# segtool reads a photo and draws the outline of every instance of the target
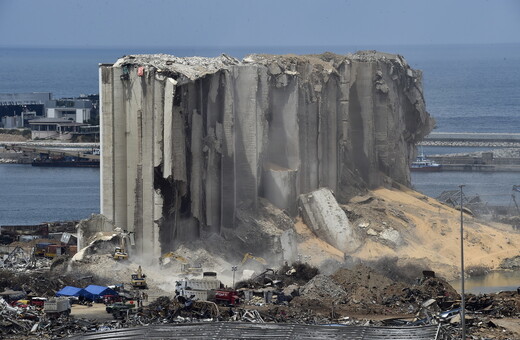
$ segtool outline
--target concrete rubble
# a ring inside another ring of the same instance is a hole
[[[221,321],[234,322],[312,324],[325,324],[397,327],[408,326],[441,325],[446,339],[456,338],[460,329],[457,317],[460,304],[460,296],[446,281],[429,272],[412,284],[394,280],[365,265],[339,268],[333,275],[317,274],[309,279],[309,272],[317,272],[307,265],[294,263],[291,267],[299,270],[288,271],[286,266],[270,273],[269,280],[249,282],[248,287],[240,290],[243,302],[233,307],[206,301],[195,301],[188,305],[174,296],[160,296],[129,312],[119,315],[112,320],[105,317],[102,321],[94,313],[82,316],[76,312],[78,304],[72,306],[72,315],[52,318],[45,314],[39,306],[12,305],[0,297],[0,337],[7,339],[29,339],[34,337],[52,339],[93,332],[103,332],[132,327]],[[473,339],[515,339],[518,335],[498,325],[507,325],[508,320],[520,317],[520,294],[515,291],[474,296],[469,293],[466,297],[468,335]],[[97,307],[98,313],[106,315],[103,304],[101,308]],[[56,281],[51,281],[46,285],[58,288]],[[249,299],[245,299],[245,292],[253,292]],[[0,280],[0,289],[8,283]],[[4,294],[5,299],[12,300],[9,294]],[[266,291],[272,292],[267,298]]]
[[[348,253],[354,252],[361,244],[361,239],[357,234],[356,229],[351,225],[345,213],[338,204],[332,192],[325,187],[310,193],[300,195],[300,209],[303,220],[316,234],[319,237],[343,252]]]

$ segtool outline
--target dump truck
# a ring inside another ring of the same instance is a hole
[[[202,278],[184,279],[176,282],[176,288],[175,288],[177,296],[181,296],[194,301],[209,301],[232,306],[239,304],[239,298],[238,294],[235,290],[222,288],[222,284],[220,280],[218,280],[215,272],[204,272]]]
[[[221,288],[221,282],[216,277],[216,273],[210,272],[204,272],[202,278],[183,279],[176,282],[175,290],[178,295],[195,300],[210,300],[211,296],[211,291]]]
[[[66,315],[68,316],[71,312],[71,307],[69,299],[65,297],[57,298],[48,300],[44,302],[44,312],[51,318],[57,318],[62,315]]]

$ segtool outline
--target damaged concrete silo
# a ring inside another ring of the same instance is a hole
[[[102,65],[100,69],[102,112],[102,213],[120,227],[135,233],[136,251],[141,254],[148,253],[156,258],[180,241],[198,238],[202,230],[218,234],[223,228],[234,229],[237,209],[256,211],[261,196],[292,216],[296,215],[299,195],[324,187],[330,188],[340,202],[367,188],[379,186],[389,178],[409,185],[408,163],[413,156],[414,143],[430,131],[433,123],[425,110],[420,73],[410,68],[402,57],[370,51],[346,55],[284,56],[252,55],[240,61],[224,55],[216,58],[179,58],[167,55],[138,55],[122,57],[113,65]]]

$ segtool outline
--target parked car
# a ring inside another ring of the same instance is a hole
[[[108,313],[112,313],[117,310],[124,310],[133,308],[137,307],[133,304],[126,304],[123,302],[114,302],[116,303],[111,304],[106,307],[106,312]]]
[[[461,310],[461,308],[458,308],[447,311],[446,311],[439,313],[438,318],[439,321],[442,322],[446,322],[448,321],[457,315],[460,314]]]
[[[45,301],[47,301],[47,298],[43,297],[34,297],[32,298],[31,299],[30,304],[37,307],[41,308],[45,307],[44,306]]]

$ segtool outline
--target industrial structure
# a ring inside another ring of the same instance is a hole
[[[317,56],[276,56],[252,55],[240,61],[225,55],[215,58],[181,58],[165,55],[147,55],[127,56],[112,64],[100,65],[101,127],[101,213],[117,226],[135,235],[135,251],[155,259],[184,241],[197,239],[202,235],[237,230],[240,218],[239,212],[257,213],[266,200],[290,216],[297,216],[299,196],[324,187],[330,188],[340,203],[365,189],[389,183],[392,179],[409,184],[408,164],[415,156],[414,144],[432,129],[433,122],[425,110],[420,72],[411,69],[401,56],[368,51],[344,56],[329,54]],[[328,204],[315,200],[308,201],[310,205]]]

